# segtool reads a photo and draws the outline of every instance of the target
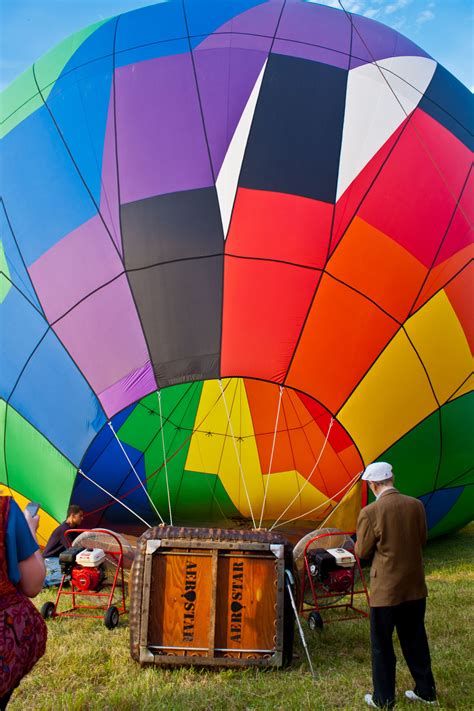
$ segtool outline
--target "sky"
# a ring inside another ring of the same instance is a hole
[[[135,8],[153,4],[153,0],[0,0],[0,91],[7,86],[35,61],[67,36],[90,24]],[[340,0],[346,10],[375,19],[396,29],[419,45],[450,71],[474,92],[473,0]],[[341,7],[339,0],[318,0],[320,4]]]

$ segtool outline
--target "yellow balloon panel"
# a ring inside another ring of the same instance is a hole
[[[313,475],[314,482],[309,482],[295,470],[276,472],[263,476],[261,468],[250,409],[244,384],[241,378],[222,383],[225,389],[225,404],[217,381],[208,381],[204,383],[199,406],[196,416],[196,423],[202,423],[198,431],[194,432],[191,439],[185,469],[195,471],[218,475],[227,493],[238,510],[246,517],[254,517],[257,523],[261,517],[265,494],[264,486],[268,486],[264,514],[265,520],[275,520],[287,508],[285,519],[311,513],[317,507],[323,515],[325,507],[334,506],[334,502],[316,488],[319,473],[316,469]],[[318,429],[322,442],[324,437]]]
[[[296,471],[273,473],[266,476],[265,482],[268,478],[267,495],[263,518],[267,520],[276,520],[284,513],[284,520],[295,518],[313,518],[323,517],[328,509],[335,506],[335,502],[317,489],[311,482],[304,478]],[[259,503],[258,511],[261,511],[263,501]]]
[[[225,402],[222,396],[218,381],[206,381],[203,386],[201,397],[196,417],[196,423],[202,423],[198,430],[194,432],[191,439],[185,469],[218,475],[234,505],[241,511],[244,516],[251,515],[249,500],[252,507],[263,500],[263,483],[258,454],[247,396],[242,379],[234,379],[229,381],[223,381]]]
[[[463,330],[449,300],[444,291],[441,291],[406,322],[405,327],[407,333],[418,353],[427,371],[440,405],[446,402],[465,380],[473,370],[473,361],[469,346]]]
[[[37,532],[37,539],[40,546],[43,549],[52,532],[60,523],[41,508],[38,510],[39,520],[39,524]],[[2,495],[11,495],[18,505],[23,511],[30,500],[10,487],[3,485],[0,487]]]
[[[343,531],[355,531],[358,517],[361,507],[362,488],[363,484],[360,480],[349,491],[344,497],[336,508],[329,515],[320,526],[336,528]]]
[[[437,403],[420,360],[403,330],[399,331],[375,363],[338,414],[338,419],[351,435],[366,463],[373,461],[376,457],[437,408]]]
[[[463,395],[472,392],[474,389],[474,376],[471,372],[471,374],[466,381],[454,394],[449,400],[454,400]]]

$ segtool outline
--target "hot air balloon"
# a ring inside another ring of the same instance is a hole
[[[80,503],[88,513],[87,523],[125,531],[164,522],[258,527],[352,525],[366,494],[356,482],[366,464],[378,458],[392,462],[400,490],[424,501],[432,536],[458,528],[472,519],[473,499],[472,312],[469,287],[472,276],[472,96],[467,89],[423,50],[395,31],[369,19],[301,0],[171,0],[100,22],[71,36],[17,79],[2,95],[0,302],[2,337],[0,385],[0,481],[22,504],[25,498],[41,501],[43,536],[63,517],[69,502]]]

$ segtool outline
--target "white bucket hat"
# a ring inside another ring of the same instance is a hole
[[[384,481],[393,477],[393,473],[391,464],[384,462],[375,462],[367,466],[362,476],[362,480],[373,482],[380,482]]]

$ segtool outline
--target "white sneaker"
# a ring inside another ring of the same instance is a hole
[[[405,693],[405,697],[411,701],[415,701],[427,704],[435,705],[438,702],[435,700],[428,700],[424,699],[416,694],[415,692],[411,690],[407,690]]]
[[[365,703],[370,707],[374,708],[378,708],[373,699],[373,698],[372,694],[368,693],[364,696]]]

